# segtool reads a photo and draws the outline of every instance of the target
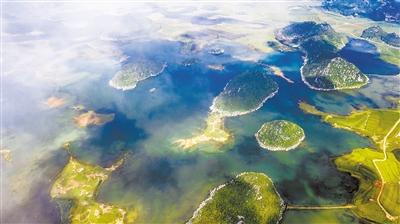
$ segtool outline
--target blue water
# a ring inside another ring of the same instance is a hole
[[[248,171],[264,172],[272,178],[283,198],[290,204],[331,204],[346,203],[351,197],[351,191],[341,183],[345,182],[354,188],[356,182],[348,175],[337,171],[332,162],[332,157],[349,151],[354,147],[371,146],[369,141],[346,131],[335,129],[321,122],[319,118],[305,114],[299,110],[297,105],[300,100],[318,104],[317,97],[323,103],[332,97],[343,106],[333,112],[346,113],[350,111],[353,103],[369,105],[369,102],[360,102],[357,98],[337,92],[321,93],[310,89],[301,81],[299,69],[303,61],[300,53],[278,53],[266,57],[262,62],[280,67],[288,77],[296,83],[291,84],[278,77],[273,77],[279,84],[279,93],[265,104],[260,110],[248,115],[227,119],[225,126],[235,134],[235,143],[230,150],[223,153],[191,152],[182,152],[172,143],[174,132],[180,132],[174,126],[194,118],[196,122],[185,125],[188,131],[177,137],[190,137],[193,131],[198,130],[202,127],[213,97],[217,95],[231,78],[255,66],[254,64],[231,59],[228,54],[224,56],[225,71],[217,72],[206,68],[205,60],[200,59],[198,63],[188,67],[169,61],[169,65],[163,74],[144,81],[133,91],[122,92],[111,89],[103,90],[115,94],[110,101],[122,102],[123,106],[118,105],[110,106],[108,110],[117,114],[116,120],[98,130],[103,140],[98,137],[94,137],[88,140],[88,144],[104,146],[103,150],[90,150],[91,158],[98,158],[97,163],[108,164],[115,160],[115,155],[124,150],[114,149],[118,142],[123,141],[130,152],[122,168],[116,171],[100,190],[99,200],[112,202],[118,205],[141,206],[142,212],[139,220],[143,222],[183,222],[189,218],[196,207],[206,196],[209,190],[241,172]],[[253,136],[262,123],[274,119],[286,119],[298,123],[305,129],[307,141],[296,150],[289,152],[269,152],[261,149]],[[156,99],[147,90],[152,87],[168,89],[168,95],[156,95],[168,99],[159,105],[146,107],[144,101],[151,105]],[[113,133],[127,132],[132,136],[128,139]],[[77,156],[85,159],[89,154],[82,149]],[[167,43],[168,52],[179,52]],[[107,79],[98,81],[106,83]],[[88,96],[88,91],[82,95]],[[162,48],[158,53],[163,54]]]
[[[117,71],[105,71],[101,77],[70,85],[59,90],[66,94],[73,94],[79,103],[99,113],[114,113],[116,119],[102,126],[89,128],[88,135],[85,139],[72,142],[71,151],[78,159],[107,167],[125,154],[125,162],[100,188],[98,200],[126,207],[135,207],[139,209],[139,223],[182,223],[189,218],[211,189],[225,182],[239,173],[247,171],[263,172],[271,177],[284,200],[290,204],[322,205],[347,203],[351,198],[357,182],[347,174],[337,171],[332,161],[334,157],[351,151],[351,148],[373,146],[368,140],[347,131],[336,129],[320,121],[320,118],[305,114],[298,108],[298,101],[305,101],[327,111],[344,114],[352,110],[354,105],[376,106],[367,98],[345,92],[320,92],[309,89],[301,80],[299,70],[303,62],[302,54],[298,53],[274,53],[266,56],[261,62],[279,67],[294,83],[292,84],[277,76],[272,76],[279,85],[279,92],[259,110],[251,114],[227,119],[225,127],[234,133],[235,143],[227,152],[213,153],[199,151],[185,152],[171,142],[177,138],[186,138],[202,128],[213,98],[220,93],[228,81],[233,77],[257,65],[231,58],[229,54],[214,59],[225,66],[225,71],[215,71],[207,68],[209,57],[215,57],[200,51],[188,56],[179,55],[179,43],[169,41],[152,43],[148,42],[121,44],[124,53],[132,57],[139,55],[167,62],[168,66],[162,74],[140,82],[133,91],[122,91],[114,89],[108,85],[108,81]],[[286,119],[297,123],[305,129],[306,141],[296,149],[289,152],[273,152],[260,149],[253,135],[264,122],[276,119]],[[62,170],[68,154],[62,153],[52,158],[54,170]],[[187,57],[199,58],[198,62],[188,68],[180,63]],[[340,220],[349,215],[346,211],[332,214]],[[157,88],[153,93],[148,92],[152,88]]]
[[[362,72],[366,74],[389,75],[396,75],[400,73],[400,67],[397,65],[391,64],[380,59],[380,55],[376,47],[372,44],[367,41],[359,39],[350,39],[348,43],[345,46],[339,53],[342,57],[356,65]]]

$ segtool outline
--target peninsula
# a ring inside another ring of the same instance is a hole
[[[325,122],[329,123],[335,127],[348,130],[369,138],[375,145],[375,149],[363,148],[353,149],[352,153],[338,157],[335,161],[337,168],[342,171],[349,173],[360,181],[359,188],[353,199],[353,203],[355,206],[352,210],[355,214],[364,219],[378,223],[398,223],[400,215],[400,198],[398,193],[400,190],[400,164],[399,157],[395,154],[400,147],[400,109],[371,109],[367,108],[362,110],[354,111],[348,115],[339,115],[323,112],[317,109],[314,106],[301,102],[300,107],[304,112],[320,116]]]

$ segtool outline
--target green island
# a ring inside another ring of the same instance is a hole
[[[334,31],[332,27],[326,23],[319,24],[309,21],[304,22],[293,23],[277,31],[275,34],[276,39],[283,44],[297,49],[303,52],[306,56],[303,66],[301,68],[301,74],[303,82],[312,89],[324,91],[335,90],[360,88],[368,83],[368,77],[364,74],[353,64],[347,61],[340,56],[338,52],[347,43],[345,36]]]
[[[377,148],[373,149],[367,148],[355,149],[350,153],[339,157],[335,159],[335,164],[340,171],[347,172],[360,181],[359,188],[353,199],[354,208],[351,210],[358,216],[368,221],[376,223],[398,223],[400,214],[400,164],[399,157],[396,153],[400,148],[400,109],[371,109],[369,108],[352,112],[348,115],[341,115],[331,114],[320,111],[313,106],[302,102],[299,106],[304,112],[316,115],[321,116],[325,122],[329,123],[335,127],[348,130],[371,139]]]
[[[216,223],[220,224],[229,223],[278,223],[281,218],[284,208],[284,203],[269,177],[262,173],[246,172],[238,175],[233,179],[227,183],[219,186],[211,191],[210,195],[206,200],[202,202],[198,209],[194,213],[188,223],[207,223],[211,224]]]
[[[211,144],[215,145],[218,152],[222,151],[221,148],[228,143],[233,142],[233,137],[231,133],[225,129],[224,122],[226,117],[239,116],[258,110],[266,101],[277,93],[278,89],[278,85],[271,77],[266,75],[265,72],[259,69],[255,69],[238,75],[228,82],[223,91],[218,96],[214,98],[210,111],[206,120],[206,127],[192,137],[179,139],[173,142],[185,150],[192,149],[196,146],[203,144]]]
[[[238,75],[228,82],[223,91],[218,96],[214,98],[212,106],[210,107],[210,111],[218,113],[225,117],[238,116],[253,112],[261,107],[265,101],[274,96],[278,90],[278,85],[271,77],[266,75],[265,72],[258,70],[255,70],[247,72]]]
[[[319,90],[332,90],[349,89],[360,88],[368,83],[368,77],[361,72],[355,65],[347,61],[340,57],[334,57],[336,58],[324,60],[312,63],[305,63],[301,70],[304,75],[302,76],[304,82],[311,86],[311,88]]]
[[[67,200],[72,201],[72,207],[69,212],[69,220],[72,223],[131,223],[136,219],[137,213],[135,210],[129,212],[125,209],[110,204],[106,204],[96,201],[96,194],[102,182],[106,180],[114,170],[118,168],[122,164],[123,160],[119,160],[116,164],[108,168],[104,168],[99,166],[87,164],[77,160],[71,156],[68,162],[53,184],[50,194],[53,199],[58,200]]]
[[[275,34],[276,40],[282,44],[287,46],[291,48],[298,49],[302,44],[308,40],[312,39],[317,40],[322,40],[338,49],[344,47],[347,41],[347,37],[337,32],[327,23],[317,23],[313,21],[306,21],[302,22],[294,22],[289,25],[282,28],[276,31]]]
[[[267,149],[273,151],[287,151],[295,148],[304,140],[305,136],[303,129],[298,125],[294,123],[284,120],[276,120],[270,122],[264,123],[255,135],[258,143],[262,148]]]
[[[151,77],[156,76],[162,73],[167,64],[163,63],[158,63],[153,61],[147,60],[138,60],[138,61],[125,64],[120,71],[115,74],[113,78],[109,81],[109,85],[117,89],[123,90],[127,90],[134,89],[139,82]]]

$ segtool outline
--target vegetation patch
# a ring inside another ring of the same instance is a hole
[[[304,132],[302,128],[296,124],[288,121],[282,120],[277,120],[265,123],[264,123],[255,136],[260,146],[263,148],[274,151],[287,151],[295,148],[304,140],[305,136]]]
[[[109,85],[117,89],[126,90],[134,89],[139,82],[144,80],[150,77],[155,76],[161,74],[166,66],[166,64],[156,62],[148,60],[140,60],[128,63],[122,66],[121,70],[115,74],[115,76],[109,81]]]
[[[258,70],[254,70],[238,75],[228,82],[223,91],[215,98],[211,107],[210,108],[212,112],[218,113],[225,117],[232,116],[236,116],[250,113],[260,108],[266,100],[272,97],[278,90],[278,85],[273,79],[265,74],[265,72]]]
[[[376,45],[379,51],[381,59],[387,62],[395,65],[399,65],[400,63],[400,49],[398,48],[394,48],[381,43],[377,43]]]
[[[363,31],[361,37],[364,38],[373,40],[377,41],[381,41],[389,45],[397,47],[400,47],[400,36],[395,33],[388,33],[383,30],[380,26],[373,26],[368,28]]]
[[[400,109],[372,109],[368,108],[363,110],[354,111],[348,115],[340,115],[325,113],[306,103],[300,103],[300,108],[307,113],[321,116],[325,122],[332,124],[335,128],[343,128],[369,138],[375,143],[377,149],[354,149],[352,153],[341,156],[336,159],[335,163],[339,170],[349,173],[360,181],[359,189],[353,198],[353,202],[356,207],[352,209],[357,215],[366,220],[378,223],[398,223],[400,215],[400,164],[396,157],[395,153],[398,149],[400,145]]]
[[[318,24],[310,21],[293,23],[277,31],[275,35],[278,41],[288,46],[296,48],[305,53],[306,57],[304,64],[301,69],[301,73],[303,82],[313,89],[326,91],[331,90],[347,89],[360,88],[368,83],[368,77],[361,72],[355,65],[347,61],[339,56],[338,51],[344,46],[347,41],[343,35],[335,32],[329,24],[325,23]]]
[[[393,153],[387,153],[388,159],[385,161],[377,163],[378,168],[374,165],[373,160],[380,158],[384,158],[384,153],[373,149],[364,148],[366,149],[355,149],[349,154],[344,155],[336,159],[335,163],[339,170],[344,172],[348,172],[354,177],[358,178],[360,182],[359,188],[353,199],[353,204],[357,206],[353,209],[356,214],[366,219],[379,223],[387,223],[396,220],[388,220],[384,211],[378,205],[377,200],[383,183],[381,182],[378,170],[379,169],[383,176],[384,184],[380,198],[380,202],[391,216],[400,216],[400,186],[399,182],[400,172],[400,162],[395,157]]]
[[[264,174],[250,172],[248,173],[243,173],[237,176],[232,180],[227,183],[220,186],[211,191],[210,197],[203,201],[198,209],[194,212],[193,216],[187,223],[207,223],[211,224],[216,223],[220,224],[237,223],[277,223],[281,218],[282,213],[284,209],[284,203],[277,192],[270,178]]]
[[[73,204],[70,210],[69,221],[72,223],[129,223],[133,222],[137,215],[135,211],[126,212],[127,210],[110,204],[100,203],[95,200],[96,194],[101,183],[105,181],[114,170],[122,164],[123,160],[121,160],[109,168],[104,168],[97,166],[83,163],[72,157],[70,157],[69,161],[53,184],[51,191],[51,197],[57,200],[71,200]]]
[[[334,127],[346,129],[355,132],[360,135],[370,138],[375,143],[377,148],[381,150],[383,141],[389,131],[400,117],[400,109],[367,109],[354,111],[347,115],[339,115],[326,113],[318,110],[313,106],[303,102],[302,101],[299,105],[302,110],[308,113],[321,116],[325,122],[331,123]],[[392,132],[387,136],[386,145],[386,150],[391,151],[397,148],[400,148],[400,126],[396,126]]]
[[[175,143],[184,149],[191,149],[202,144],[212,144],[221,152],[220,148],[233,140],[233,136],[224,128],[224,122],[226,117],[237,116],[247,114],[259,109],[263,105],[265,101],[274,96],[278,89],[278,85],[271,77],[266,75],[266,71],[261,69],[254,69],[254,70],[240,74],[229,81],[222,92],[218,96],[214,98],[212,106],[210,108],[211,111],[206,120],[206,127],[199,133],[190,138],[176,140]]]

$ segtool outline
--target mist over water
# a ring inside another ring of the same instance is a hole
[[[104,5],[94,8],[84,5],[79,9],[72,5],[45,5],[49,13],[27,23],[28,6],[8,3],[10,11],[6,13],[5,44],[6,52],[5,63],[3,110],[4,118],[2,135],[4,148],[12,150],[13,163],[2,163],[5,181],[1,183],[6,222],[35,222],[56,223],[61,219],[57,205],[49,196],[51,184],[65,165],[69,155],[62,147],[63,143],[71,142],[70,153],[82,161],[107,167],[124,155],[126,160],[99,189],[97,200],[139,210],[138,223],[183,223],[191,217],[194,211],[212,189],[242,172],[249,171],[263,172],[271,177],[285,203],[297,205],[331,205],[348,203],[357,187],[357,181],[346,174],[337,171],[332,161],[334,157],[350,152],[352,148],[373,146],[370,141],[347,131],[335,129],[314,116],[305,114],[297,107],[300,101],[308,102],[325,111],[343,114],[360,107],[389,107],[391,103],[382,98],[382,94],[400,95],[394,84],[399,76],[392,76],[392,85],[385,82],[386,77],[370,76],[370,83],[359,90],[320,92],[309,89],[301,80],[299,70],[303,63],[302,55],[298,52],[285,53],[250,51],[251,47],[225,38],[218,38],[208,29],[195,29],[191,26],[207,26],[249,21],[244,18],[229,19],[223,16],[208,18],[203,11],[211,11],[213,15],[222,13],[219,5],[216,9],[208,5],[193,8],[199,16],[190,16],[188,6],[174,7],[151,5],[130,5],[107,9]],[[188,152],[173,143],[176,139],[190,137],[204,126],[213,99],[233,77],[254,67],[258,62],[279,67],[294,83],[290,83],[277,76],[272,77],[279,85],[279,92],[254,113],[225,119],[225,127],[234,134],[234,144],[223,152],[196,150]],[[254,135],[263,123],[276,119],[285,119],[301,125],[307,138],[298,148],[288,152],[271,152],[259,147]],[[168,65],[161,74],[142,81],[131,91],[123,91],[112,88],[108,83],[125,61],[141,57],[164,62]],[[182,54],[182,40],[168,34],[164,24],[175,18],[188,20],[190,29],[176,22],[177,29],[188,29],[186,33],[200,32],[205,34],[196,39],[196,44],[203,47],[186,55]],[[309,222],[326,217],[332,220],[357,222],[351,211],[313,212],[288,211],[282,223],[292,223],[295,218]],[[72,109],[77,105],[84,105],[85,109],[106,114],[115,113],[114,120],[101,126],[77,128],[72,119],[81,112]],[[57,108],[48,108],[44,103],[51,95],[65,99],[65,104]],[[224,47],[225,53],[219,56],[208,54],[209,49],[215,46]],[[38,5],[32,4],[32,15],[40,15],[43,9]],[[218,71],[207,68],[211,64],[223,64],[224,70]],[[187,67],[183,61],[194,57],[197,62]],[[214,36],[215,42],[204,42],[208,35]],[[159,16],[166,20],[161,24],[156,23]],[[277,17],[278,24],[289,22]],[[257,56],[258,60],[242,60]]]

